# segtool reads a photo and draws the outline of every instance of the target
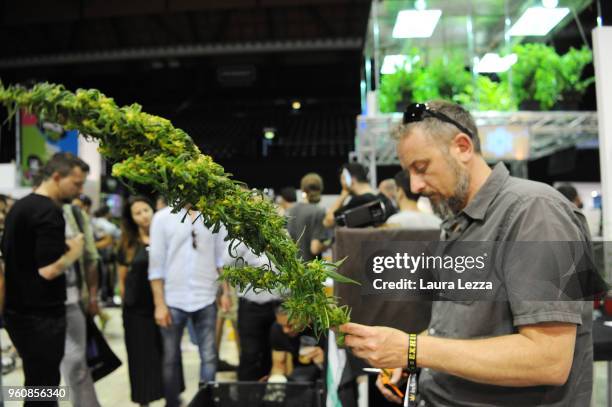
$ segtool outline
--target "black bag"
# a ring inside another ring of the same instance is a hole
[[[121,366],[122,363],[109,346],[104,337],[91,317],[87,317],[87,334],[86,355],[87,363],[90,369],[93,380],[96,381],[106,376]]]

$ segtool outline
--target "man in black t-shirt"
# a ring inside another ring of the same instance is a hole
[[[323,223],[325,227],[330,228],[335,226],[335,218],[350,209],[353,209],[368,203],[378,200],[382,202],[385,208],[385,219],[397,212],[392,203],[385,195],[379,193],[377,194],[368,182],[367,171],[366,167],[358,163],[349,163],[342,165],[340,173],[340,181],[342,188],[340,196],[328,209]],[[350,195],[350,202],[344,203]]]
[[[83,253],[83,234],[68,240],[65,239],[65,225],[61,204],[70,201],[81,193],[89,167],[83,161],[69,153],[56,153],[42,169],[40,183],[31,194],[16,202],[7,216],[1,248],[5,261],[5,280],[6,292],[4,316],[7,330],[22,359],[26,386],[58,386],[60,382],[60,363],[64,354],[66,323],[65,315],[66,285],[64,273]],[[55,401],[46,405],[58,405]],[[39,402],[35,406],[45,405]]]

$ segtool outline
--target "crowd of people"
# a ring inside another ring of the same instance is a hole
[[[0,197],[0,226],[6,286],[2,316],[8,333],[22,360],[26,386],[58,386],[61,375],[72,390],[73,404],[80,406],[99,406],[87,359],[87,341],[88,321],[98,316],[103,329],[108,317],[101,306],[121,303],[132,401],[142,405],[164,397],[168,406],[179,406],[185,383],[182,371],[180,342],[186,326],[199,350],[201,365],[198,381],[201,386],[214,380],[218,362],[220,321],[236,313],[240,362],[236,373],[240,381],[256,381],[271,377],[304,375],[304,366],[310,365],[309,378],[321,378],[323,346],[312,346],[309,354],[296,359],[301,337],[314,335],[294,331],[283,309],[281,293],[242,291],[237,293],[238,304],[232,304],[232,288],[217,281],[221,268],[239,259],[253,265],[270,264],[265,255],[256,256],[243,244],[235,248],[234,258],[228,255],[224,229],[214,233],[197,220],[199,214],[188,206],[173,211],[161,198],[154,204],[146,196],[131,196],[126,199],[120,219],[113,222],[109,208],[103,205],[92,212],[92,200],[81,193],[90,167],[79,158],[67,153],[56,153],[42,168],[34,182],[33,192],[16,201],[4,196]],[[302,177],[300,185],[302,196],[299,200],[295,188],[285,188],[279,195],[279,210],[287,219],[288,234],[297,242],[302,258],[307,261],[321,256],[330,246],[333,234],[326,220],[329,213],[320,204],[323,188],[322,178],[315,172]],[[342,198],[352,195],[351,203],[332,208],[336,215],[360,202],[382,199],[393,214],[397,207],[418,211],[415,206],[405,206],[394,180],[386,180],[386,195],[376,194],[368,187],[365,167],[352,162],[341,168]],[[356,181],[347,182],[347,170]]]
[[[106,207],[99,207],[91,218],[92,201],[81,193],[90,166],[70,153],[56,153],[43,167],[30,194],[14,202],[0,196],[1,251],[4,268],[2,304],[4,325],[23,362],[25,386],[59,386],[61,375],[71,390],[75,406],[99,406],[87,357],[88,325],[94,316],[106,319],[100,305],[121,304],[132,402],[143,405],[164,397],[167,407],[179,406],[187,378],[183,377],[181,343],[186,326],[200,354],[199,385],[203,387],[216,379],[221,321],[227,318],[237,320],[239,354],[238,381],[323,380],[325,376],[326,343],[308,331],[295,330],[282,304],[282,292],[237,291],[217,278],[223,266],[236,264],[271,265],[265,254],[257,256],[242,242],[230,257],[224,228],[215,232],[206,227],[193,207],[171,208],[160,198],[155,204],[146,196],[127,197],[117,226]],[[333,244],[333,230],[349,212],[375,202],[384,214],[369,225],[434,230],[441,229],[444,240],[555,240],[562,236],[574,241],[588,240],[573,191],[563,188],[566,199],[551,188],[510,177],[502,163],[491,170],[480,156],[476,127],[471,116],[460,107],[445,102],[431,105],[428,115],[405,118],[398,137],[400,159],[405,170],[381,182],[377,192],[370,184],[366,167],[353,161],[339,168],[340,196],[326,208],[321,205],[324,188],[322,177],[310,172],[301,179],[299,189],[284,188],[277,199],[279,212],[287,218],[287,233],[296,241],[301,258],[308,261],[322,256]],[[453,401],[458,375],[464,384],[472,380],[483,398],[494,385],[497,393],[516,400],[541,397],[555,385],[561,398],[567,382],[579,389],[574,398],[581,401],[590,383],[588,374],[588,311],[579,303],[514,304],[500,311],[493,303],[478,311],[444,302],[434,304],[430,335],[419,335],[419,367],[429,368],[421,374],[423,396],[432,400]],[[404,366],[411,360],[407,345],[414,338],[403,332],[386,328],[347,324],[342,327],[348,348],[375,367]],[[420,210],[418,202],[422,194],[430,198],[434,214]],[[436,337],[435,332],[445,332],[449,325],[457,329],[456,339]],[[401,400],[379,382],[380,391],[393,403]],[[537,363],[549,360],[554,360],[557,371],[543,369]],[[514,348],[531,357],[520,363],[516,360]],[[475,358],[467,365],[457,354]],[[484,335],[492,338],[475,341],[465,339]],[[398,369],[392,379],[398,382],[403,370]],[[475,401],[472,393],[461,397]],[[433,133],[442,135],[431,143]]]

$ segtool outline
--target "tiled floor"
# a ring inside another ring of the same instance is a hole
[[[105,309],[111,316],[105,331],[105,336],[116,355],[124,362],[122,366],[114,372],[96,383],[96,391],[100,402],[103,407],[109,406],[116,407],[128,407],[136,406],[130,399],[130,390],[127,366],[127,357],[124,343],[121,313],[119,308]],[[198,383],[199,359],[197,348],[190,345],[186,329],[183,341],[183,366],[186,383],[186,391],[182,394],[183,401],[188,402],[196,392]],[[221,358],[232,364],[238,364],[237,349],[233,337],[233,332],[228,324],[224,330],[224,336],[221,347]],[[1,378],[4,386],[23,385],[23,371],[19,368]],[[217,375],[217,380],[222,381],[235,380],[235,373],[224,372]],[[164,407],[163,399],[150,404],[151,407]],[[6,407],[22,405],[15,402],[5,402]],[[70,402],[62,402],[60,406],[71,406]]]
[[[96,383],[96,389],[100,403],[104,407],[110,406],[115,407],[128,407],[135,406],[130,400],[130,392],[126,361],[126,352],[124,344],[121,314],[118,308],[107,309],[111,317],[106,329],[105,335],[111,347],[117,355],[124,363],[119,369]],[[187,402],[192,398],[196,391],[198,382],[199,358],[197,349],[191,346],[186,331],[183,340],[183,364],[187,390],[183,394],[183,400]],[[606,399],[607,366],[605,362],[597,362],[594,366],[594,387],[592,407],[606,407]],[[232,364],[238,364],[237,350],[231,327],[229,323],[224,330],[224,336],[221,346],[221,358]],[[19,368],[3,377],[3,386],[23,385],[23,371]],[[217,374],[217,381],[235,381],[235,373],[224,372]],[[153,407],[163,407],[165,403],[161,400],[149,405]],[[15,402],[6,402],[6,407],[21,405]],[[72,405],[68,402],[62,402],[61,407]],[[7,336],[3,331],[3,342]]]

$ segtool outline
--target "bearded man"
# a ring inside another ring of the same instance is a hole
[[[397,383],[405,366],[412,372],[420,371],[417,397],[409,402],[424,406],[582,406],[590,404],[592,381],[591,307],[586,301],[524,301],[520,294],[531,289],[522,278],[506,281],[505,289],[519,294],[502,301],[435,301],[428,331],[419,334],[383,327],[373,327],[349,323],[339,328],[346,334],[346,344],[355,355],[368,361],[373,367],[395,368],[392,381]],[[397,150],[403,169],[409,173],[412,192],[428,196],[434,205],[452,214],[443,224],[443,241],[529,242],[580,242],[589,248],[590,237],[584,215],[549,185],[512,177],[502,162],[490,169],[482,155],[475,121],[470,114],[458,105],[442,101],[408,106],[398,133]],[[530,268],[535,256],[519,256],[511,261],[516,270]],[[399,403],[400,399],[379,381],[378,386],[387,399]],[[561,275],[567,270],[552,267],[548,275]]]

